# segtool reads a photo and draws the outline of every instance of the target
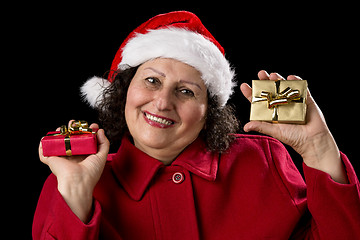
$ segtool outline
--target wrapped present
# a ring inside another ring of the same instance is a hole
[[[61,126],[60,131],[48,132],[46,136],[43,137],[41,141],[43,150],[43,156],[61,156],[84,155],[88,155],[97,153],[97,142],[96,133],[97,129],[92,129],[88,127],[88,123],[85,121],[73,121],[68,129],[65,125]]]
[[[305,124],[306,114],[307,80],[279,80],[275,81],[267,80],[252,80],[252,98],[250,120],[256,120],[277,123],[286,123]]]

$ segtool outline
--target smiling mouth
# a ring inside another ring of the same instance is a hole
[[[165,126],[170,126],[174,124],[176,122],[167,118],[159,117],[161,116],[151,114],[148,112],[144,112],[144,115],[146,119],[158,124]]]

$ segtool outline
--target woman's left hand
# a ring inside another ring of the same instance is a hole
[[[340,153],[334,140],[326,124],[323,114],[315,102],[308,89],[307,96],[307,109],[306,124],[302,125],[290,124],[274,124],[266,122],[256,121],[251,121],[244,126],[245,132],[256,131],[273,137],[292,147],[297,152],[301,155],[306,165],[313,168],[326,172],[336,181],[342,183],[346,183],[347,179],[343,165],[340,157]],[[258,73],[259,80],[285,80],[282,76],[276,73],[269,74],[263,70]],[[251,102],[252,98],[252,92],[251,88],[248,84],[243,83],[240,88],[244,96]],[[289,75],[286,80],[301,80],[300,77],[293,75]]]

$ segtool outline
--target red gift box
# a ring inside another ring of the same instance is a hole
[[[87,127],[87,123],[83,121],[76,121],[72,123],[75,124],[75,127],[70,127],[69,130],[63,125],[61,131],[48,132],[46,136],[43,137],[41,141],[43,150],[43,156],[61,156],[84,155],[88,155],[97,153],[97,145],[96,130],[91,129]],[[77,127],[82,123],[83,127]]]

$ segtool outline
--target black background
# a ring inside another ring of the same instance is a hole
[[[85,5],[33,4],[9,7],[9,18],[2,20],[5,28],[3,51],[5,60],[3,87],[3,136],[7,141],[3,163],[3,178],[4,200],[9,206],[10,215],[8,223],[22,230],[15,233],[30,239],[32,219],[43,182],[51,171],[38,160],[37,147],[42,136],[71,119],[85,119],[92,123],[98,121],[96,112],[80,101],[79,88],[89,77],[102,75],[107,71],[120,44],[133,29],[154,15],[175,10],[187,10],[196,13],[204,24],[225,49],[226,57],[236,69],[238,86],[243,82],[251,83],[251,79],[256,79],[258,70],[264,69],[269,72],[278,72],[285,77],[290,74],[296,74],[307,80],[312,94],[322,111],[339,147],[350,158],[359,176],[360,172],[359,153],[355,149],[358,133],[358,102],[357,83],[359,74],[356,23],[355,6],[339,6],[337,2],[315,5],[297,1],[279,4],[254,1],[234,4],[219,3],[213,4],[165,4],[129,2],[103,4],[89,3]],[[236,104],[239,118],[243,125],[249,120],[249,104],[238,89],[230,102]],[[301,159],[289,148],[295,163],[300,167]]]

